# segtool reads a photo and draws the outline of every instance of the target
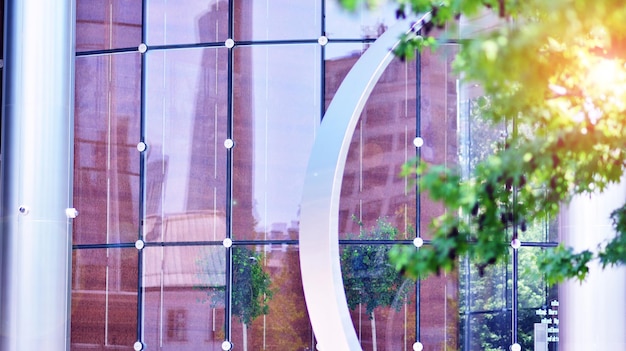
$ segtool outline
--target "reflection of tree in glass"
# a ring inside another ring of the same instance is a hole
[[[245,247],[234,246],[232,249],[232,263],[233,270],[231,309],[233,315],[238,317],[239,321],[243,324],[243,350],[247,350],[247,329],[254,319],[269,312],[269,302],[272,297],[270,274],[263,270],[262,262],[263,256],[259,253],[251,250]],[[216,288],[206,287],[198,287],[207,291],[212,303],[217,304],[223,304],[225,287],[221,286]],[[216,290],[221,293],[215,294]]]
[[[268,273],[263,270],[261,261],[262,257],[261,254],[244,247],[234,247],[232,251],[233,255],[233,278],[232,301],[232,313],[238,317],[243,324],[249,325],[254,319],[262,314],[268,314],[268,303],[272,296],[270,288],[270,277]]]
[[[371,321],[373,350],[377,350],[376,341],[376,330],[374,310],[378,307],[388,307],[392,306],[399,309],[406,300],[411,284],[405,284],[406,279],[388,262],[388,253],[391,246],[380,244],[371,244],[345,245],[341,255],[341,265],[345,291],[349,308],[353,310],[363,304]],[[358,239],[386,240],[395,239],[399,236],[399,230],[383,219],[378,219],[375,226],[368,230],[361,225]]]
[[[265,344],[254,349],[273,350],[306,350],[311,342],[311,332],[300,275],[300,264],[298,252],[289,250],[285,252],[280,249],[267,253],[266,261],[280,261],[279,267],[272,267],[272,285],[274,289],[274,294],[269,308],[271,312],[266,324],[268,337]]]

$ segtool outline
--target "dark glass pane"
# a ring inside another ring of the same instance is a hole
[[[138,254],[135,248],[127,249],[88,249],[74,250],[72,263],[73,267],[72,272],[71,346],[72,350],[82,350],[103,349],[106,345],[115,350],[129,349],[137,339],[137,318]]]
[[[311,350],[315,349],[302,289],[297,246],[279,245],[253,247],[249,246],[234,246],[232,250],[233,255],[232,342],[244,351],[246,344],[248,350]]]
[[[416,329],[415,320],[415,282],[405,278],[388,263],[388,253],[392,246],[373,243],[369,245],[343,245],[340,252],[343,281],[348,304],[357,333],[364,350],[388,349],[401,350],[414,342]]]
[[[248,239],[284,239],[289,237],[289,228],[297,228],[303,183],[309,155],[320,118],[319,76],[320,64],[320,51],[318,45],[239,47],[234,52],[234,66],[233,136],[235,143],[233,150],[233,237],[239,240]],[[281,232],[273,236],[272,231]]]
[[[147,45],[156,45],[185,44],[216,42],[224,42],[228,37],[228,22],[229,6],[227,1],[220,0],[215,1],[179,0],[175,1],[161,0],[147,0]]]
[[[542,218],[532,222],[525,221],[518,226],[518,238],[525,242],[554,242],[558,241],[558,232],[557,228],[558,222],[555,218]]]
[[[460,85],[459,96],[459,124],[458,128],[459,148],[459,153],[461,165],[465,177],[470,177],[475,170],[476,164],[484,160],[489,156],[493,154],[499,144],[500,146],[507,134],[505,123],[493,125],[482,118],[483,109],[489,104],[489,99],[482,95],[482,91],[478,85],[464,84]]]
[[[509,350],[511,343],[511,317],[510,312],[500,311],[501,312],[486,313],[480,312],[471,314],[464,316],[464,322],[461,328],[461,339],[464,351],[504,350]],[[523,350],[528,350],[524,347]]]
[[[353,13],[347,11],[341,8],[339,2],[335,0],[324,0],[326,7],[325,22],[326,26],[325,30],[328,37],[332,39],[337,38],[345,39],[378,38],[388,27],[393,25],[397,21],[395,17],[395,10],[398,4],[394,2],[385,3],[375,9],[368,9],[362,8]]]
[[[183,241],[222,240],[225,236],[226,172],[226,149],[223,142],[226,138],[227,94],[227,49],[188,49],[169,51],[153,51],[147,53],[147,67],[146,88],[149,98],[146,102],[146,141],[148,145],[145,171],[146,203],[145,238],[149,241]],[[168,227],[165,223],[177,224]]]
[[[144,295],[144,343],[152,349],[167,350],[180,350],[221,349],[221,343],[225,339],[224,328],[225,255],[226,249],[221,245],[208,246],[146,247],[144,251],[143,291]]]
[[[138,227],[139,191],[139,153],[136,147],[140,137],[140,57],[137,53],[88,57],[77,57],[76,62],[76,85],[75,122],[74,205],[81,214],[73,222],[73,235],[75,244],[134,242],[137,238]]]
[[[278,40],[317,39],[321,34],[321,8],[318,0],[299,0],[297,4],[290,0],[249,0],[247,1],[235,1],[234,9],[235,23],[235,40],[239,41],[262,40]]]
[[[508,264],[501,264],[490,266],[481,271],[473,264],[466,265],[464,264],[461,271],[463,275],[461,278],[461,283],[463,287],[462,294],[462,303],[465,308],[471,311],[482,311],[501,310],[507,308],[507,303],[510,299],[509,291],[509,286],[511,277]]]
[[[518,274],[518,299],[520,308],[524,308],[537,309],[544,305],[548,305],[548,287],[543,275],[540,271],[538,265],[540,255],[543,253],[543,249],[531,247],[523,247],[518,250],[519,273]]]
[[[76,4],[76,50],[79,52],[84,51],[101,50],[121,48],[136,48],[141,42],[142,2],[130,0],[78,0]]]

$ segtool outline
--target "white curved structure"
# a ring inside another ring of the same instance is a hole
[[[318,344],[318,349],[323,351],[338,350],[362,350],[349,314],[341,275],[338,238],[338,216],[341,185],[350,142],[363,108],[376,83],[394,56],[391,50],[397,43],[400,35],[419,28],[428,14],[416,21],[400,21],[384,33],[380,38],[376,40],[356,63],[343,81],[331,103],[320,126],[310,157],[305,179],[301,207],[300,230],[300,260],[304,293],[311,322]]]

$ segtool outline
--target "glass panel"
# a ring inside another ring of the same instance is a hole
[[[109,345],[116,349],[129,349],[137,339],[137,318],[138,252],[134,247],[127,249],[87,249],[73,250],[72,268],[71,350],[91,350]]]
[[[146,157],[146,217],[144,229],[145,239],[149,241],[185,241],[222,240],[225,236],[226,168],[226,150],[223,143],[226,138],[227,90],[227,49],[206,48],[168,51],[152,51],[147,53],[147,66],[146,89],[150,99],[146,100],[146,139],[148,146]],[[167,222],[177,225],[168,227]]]
[[[539,257],[542,253],[544,249],[531,247],[523,247],[518,250],[519,273],[518,280],[518,293],[519,307],[522,308],[536,309],[549,304],[549,299],[556,296],[549,296],[554,292],[548,286],[543,275],[540,271],[538,265]]]
[[[492,351],[509,350],[511,343],[511,319],[510,312],[502,311],[490,313],[474,313],[465,317],[465,322],[462,327],[461,339],[463,347],[460,350],[467,351]],[[526,348],[521,348],[524,350],[531,350]]]
[[[507,302],[510,298],[509,293],[510,276],[507,264],[501,264],[494,266],[487,266],[482,273],[476,266],[472,263],[469,267],[465,265],[462,268],[461,272],[465,275],[469,274],[469,277],[463,276],[461,281],[463,285],[462,296],[462,303],[469,311],[482,311],[501,310],[507,307]]]
[[[233,135],[236,145],[233,150],[233,237],[240,240],[251,239],[285,239],[290,228],[297,228],[303,183],[309,155],[320,118],[320,51],[318,45],[284,46],[238,47],[235,51],[234,61],[235,67],[234,78]],[[273,230],[283,233],[273,238]]]
[[[458,307],[459,296],[458,271],[446,274],[442,274],[438,276],[433,276],[421,281],[420,292],[420,337],[422,344],[427,345],[425,349],[436,350],[455,350],[459,349],[458,337],[459,333],[459,320]]]
[[[144,274],[143,281],[144,303],[144,341],[151,349],[168,350],[180,350],[221,349],[220,344],[225,338],[224,330],[225,272],[225,249],[222,245],[207,246],[145,247],[144,252]]]
[[[126,54],[86,57],[76,57],[76,88],[75,114],[75,155],[74,178],[74,205],[80,211],[80,216],[73,220],[73,235],[75,244],[81,244],[133,242],[137,239],[139,198],[139,153],[136,147],[140,137],[140,55],[134,54]]]
[[[251,0],[246,1],[236,1],[234,6],[235,40],[240,41],[258,40],[317,39],[321,33],[320,0],[299,0],[296,6],[293,0]]]
[[[416,154],[413,140],[416,134],[416,66],[414,62],[410,63],[394,60],[388,67],[376,85],[365,106],[354,133],[348,155],[342,185],[339,224],[341,236],[354,238],[354,233],[358,233],[361,225],[366,228],[373,226],[380,222],[389,223],[399,229],[399,235],[393,237],[362,237],[376,239],[406,239],[413,238],[415,234],[415,193],[409,190],[407,179],[399,177],[401,166]],[[354,61],[350,58],[333,60],[333,64],[327,64],[327,75],[333,75],[332,68],[338,68],[341,75],[342,67],[340,61],[345,61],[344,65],[349,65]]]
[[[455,56],[457,49],[455,45],[443,45],[434,53],[426,49],[421,56],[421,79],[420,134],[424,140],[424,144],[420,149],[421,158],[425,161],[434,164],[445,164],[453,167],[457,166],[459,157],[457,143],[457,102],[456,81],[457,77],[452,74],[451,63]],[[430,231],[429,226],[433,218],[437,217],[443,213],[443,206],[439,203],[433,203],[427,193],[420,193],[420,232],[422,237],[430,239]]]
[[[216,42],[224,42],[228,37],[228,22],[229,6],[227,1],[219,0],[200,1],[194,0],[147,0],[147,45],[156,45],[185,44]]]
[[[339,2],[335,0],[324,0],[326,9],[325,19],[326,27],[326,35],[330,38],[352,39],[371,38],[378,38],[386,29],[397,21],[395,15],[397,6],[397,2],[381,2],[378,8],[361,9],[353,13],[351,13],[341,8]]]
[[[518,233],[519,239],[525,242],[558,242],[558,233],[557,228],[558,222],[556,218],[548,218],[529,223],[522,223],[519,228]]]
[[[399,350],[407,349],[407,342],[410,348],[415,339],[416,324],[415,313],[415,285],[414,281],[406,279],[387,262],[388,253],[392,246],[374,243],[370,245],[343,245],[340,253],[344,286],[348,304],[357,333],[364,350],[388,349]]]
[[[312,338],[312,330],[310,325],[303,294],[297,246],[283,245],[271,245],[267,246],[233,246],[233,253],[232,340],[235,345],[240,345],[237,349],[246,350],[315,350],[315,345]]]
[[[558,342],[560,334],[560,324],[558,306],[551,306],[552,302],[556,303],[559,301],[555,298],[550,298],[548,304],[538,308],[523,308],[518,311],[518,343],[522,346],[522,350],[533,350],[536,337],[534,328],[536,323],[543,323],[548,332],[545,336],[537,335],[537,340],[547,342],[548,346],[548,350],[554,351],[558,350]],[[538,315],[538,313],[546,313],[546,315]],[[553,290],[556,294],[556,289]]]
[[[86,51],[101,50],[121,48],[136,48],[141,43],[142,27],[142,2],[131,0],[77,0],[76,7],[76,52]]]
[[[466,258],[462,258],[459,271],[460,275],[460,288],[459,311],[461,315],[460,322],[463,350],[483,350],[482,345],[496,348],[487,348],[495,351],[500,342],[505,342],[499,339],[510,335],[510,318],[512,278],[511,265],[507,263],[490,266],[481,271]],[[509,320],[504,321],[497,318],[504,318],[503,314],[508,314]],[[503,331],[509,334],[497,334]],[[508,324],[502,325],[506,321]]]
[[[465,84],[460,87],[459,123],[459,153],[466,178],[474,172],[476,164],[484,160],[495,151],[499,143],[501,146],[507,133],[506,127],[504,123],[494,126],[490,124],[481,117],[482,110],[489,104],[489,99],[483,96],[479,87],[474,85]]]

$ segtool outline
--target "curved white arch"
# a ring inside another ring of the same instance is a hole
[[[398,44],[400,35],[419,29],[429,13],[416,21],[400,21],[388,30],[372,44],[352,68],[340,86],[327,111],[318,131],[310,157],[304,184],[300,220],[300,263],[305,298],[313,330],[318,342],[318,348],[323,351],[338,350],[361,350],[349,313],[341,275],[338,240],[338,215],[341,186],[349,145],[362,110],[377,81],[393,58],[392,48]]]

